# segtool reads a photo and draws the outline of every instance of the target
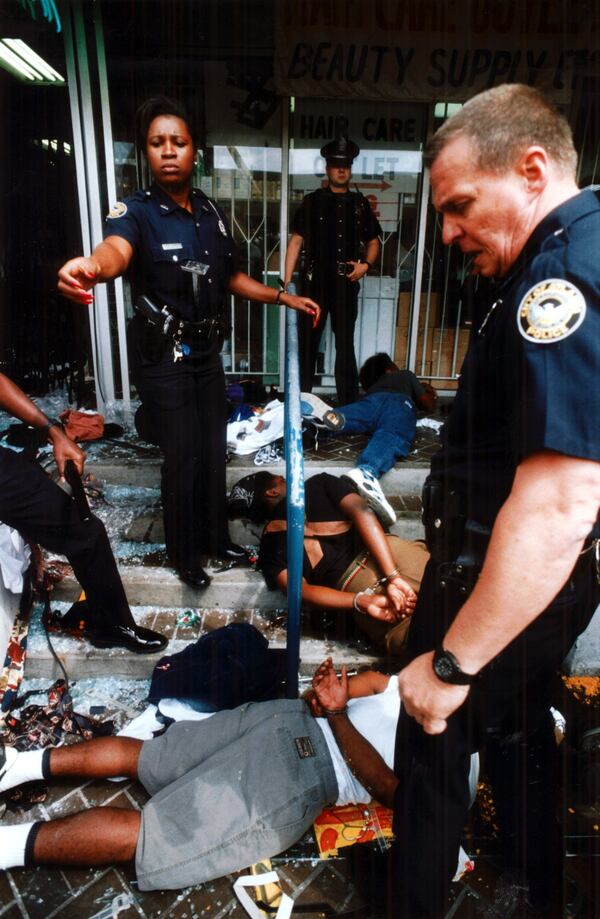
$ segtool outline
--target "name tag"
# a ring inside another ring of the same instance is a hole
[[[177,242],[173,243],[162,243],[162,249],[166,251],[179,250],[183,248],[182,244]]]

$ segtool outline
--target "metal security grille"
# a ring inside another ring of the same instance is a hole
[[[239,255],[238,268],[255,279],[273,287],[278,287],[279,269],[279,226],[281,190],[281,150],[272,148],[250,148],[229,146],[213,148],[213,175],[201,179],[200,185],[206,193],[217,201],[228,217]],[[232,297],[229,305],[231,332],[225,341],[222,351],[222,358],[225,371],[230,374],[260,376],[265,383],[275,383],[279,378],[279,327],[281,308],[267,304],[262,305]]]

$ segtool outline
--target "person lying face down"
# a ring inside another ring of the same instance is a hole
[[[215,879],[283,851],[302,836],[326,805],[368,802],[372,797],[390,806],[397,783],[392,768],[395,732],[400,706],[397,679],[370,670],[348,679],[345,667],[338,678],[329,657],[316,669],[312,688],[303,699],[251,703],[196,721],[174,723],[162,736],[145,742],[125,737],[100,738],[67,747],[24,752],[0,746],[0,793],[27,781],[78,778],[93,779],[121,776],[139,780],[151,796],[140,812],[108,807],[95,808],[45,823],[0,825],[0,869],[38,865],[102,865],[134,860],[140,890],[179,888]]]
[[[359,379],[364,395],[354,402],[334,408],[313,394],[302,393],[301,398],[312,411],[312,417],[334,433],[370,435],[368,442],[357,457],[355,466],[344,473],[344,477],[352,480],[356,490],[376,513],[384,526],[393,524],[396,519],[395,511],[387,500],[378,480],[400,460],[408,455],[412,448],[417,426],[417,409],[428,413],[434,411],[438,394],[429,383],[421,383],[409,369],[401,370],[386,352],[378,352],[367,359],[360,369]]]
[[[302,600],[315,606],[353,615],[358,626],[377,645],[382,646],[391,654],[399,654],[405,643],[409,620],[415,606],[421,578],[430,555],[420,541],[411,542],[386,534],[376,515],[355,491],[353,483],[345,478],[323,473],[310,477],[305,483],[305,529],[302,590]],[[232,488],[229,498],[229,517],[245,518],[257,523],[267,522],[261,536],[258,564],[270,589],[287,590],[286,480],[281,476],[260,472],[243,478]],[[376,593],[365,592],[378,578],[383,580]],[[369,580],[368,564],[374,572]]]

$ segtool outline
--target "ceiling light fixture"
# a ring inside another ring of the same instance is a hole
[[[0,66],[7,70],[20,79],[25,81],[52,84],[65,84],[64,78],[21,39],[3,38],[0,42]]]

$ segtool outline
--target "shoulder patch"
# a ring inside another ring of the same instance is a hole
[[[128,209],[126,204],[122,202],[116,202],[111,208],[107,216],[107,219],[112,219],[119,218],[125,215]]]
[[[547,279],[531,287],[521,301],[517,314],[517,323],[520,334],[527,340],[540,344],[550,343],[563,340],[573,333],[583,322],[586,312],[586,304],[584,296],[576,286],[562,279]]]

